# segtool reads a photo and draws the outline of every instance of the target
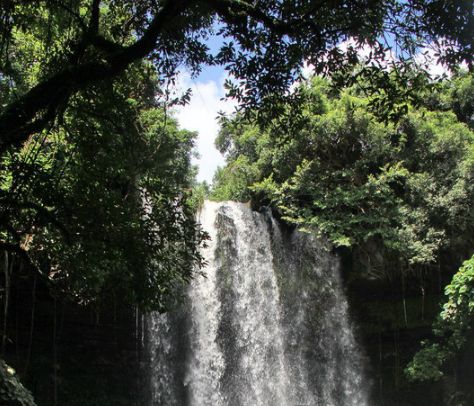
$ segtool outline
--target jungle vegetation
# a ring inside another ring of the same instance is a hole
[[[229,166],[219,173],[214,196],[246,199],[254,195],[273,202],[287,220],[326,233],[336,244],[347,245],[372,240],[389,252],[403,252],[399,266],[404,270],[431,263],[440,249],[464,247],[463,238],[471,235],[472,213],[468,206],[472,164],[471,132],[464,123],[472,118],[472,93],[461,87],[455,89],[462,97],[440,96],[423,105],[433,84],[423,66],[414,67],[419,50],[435,49],[437,60],[453,71],[462,61],[472,68],[472,2],[465,0],[336,0],[140,0],[7,0],[0,2],[0,250],[2,254],[3,351],[6,345],[10,277],[20,268],[27,268],[33,277],[43,279],[55,296],[86,305],[114,295],[145,310],[165,310],[177,300],[179,290],[203,264],[198,248],[207,239],[194,220],[193,188],[194,170],[190,164],[195,134],[179,128],[168,111],[175,103],[186,103],[190,94],[177,95],[172,90],[178,72],[185,67],[195,76],[207,65],[222,65],[234,79],[226,83],[228,94],[240,103],[239,116],[225,123],[218,145],[229,154]],[[313,65],[315,73],[331,79],[290,91],[304,64]],[[224,41],[218,52],[212,54],[206,42],[215,35]],[[361,60],[359,50],[369,45],[371,54]],[[407,145],[413,145],[419,155],[407,156]],[[349,39],[354,43],[345,49],[336,46]],[[337,99],[331,92],[349,86]],[[250,125],[240,123],[240,117],[252,120]]]
[[[189,158],[193,136],[179,131],[165,112],[171,104],[186,101],[188,94],[176,98],[170,91],[179,68],[185,66],[196,75],[205,65],[222,64],[235,80],[227,83],[229,96],[237,98],[244,112],[260,105],[259,121],[264,123],[281,112],[276,111],[277,101],[289,95],[287,91],[305,62],[313,65],[317,73],[331,74],[335,83],[356,82],[370,77],[366,91],[377,89],[379,96],[371,99],[373,109],[386,118],[399,116],[424,82],[419,74],[413,75],[413,57],[418,49],[429,44],[441,50],[438,59],[452,68],[462,61],[471,62],[472,3],[464,1],[336,1],[256,1],[228,0],[165,1],[37,0],[30,2],[10,0],[0,3],[0,120],[1,188],[0,243],[6,257],[27,262],[77,300],[87,302],[98,296],[109,282],[126,292],[125,296],[144,307],[165,308],[166,297],[175,283],[189,279],[191,267],[201,262],[196,248],[203,239],[188,209],[183,190],[189,187],[190,175]],[[205,42],[212,35],[220,35],[224,42],[218,53],[212,55]],[[368,44],[374,49],[362,65],[356,48]],[[351,37],[356,43],[344,51],[334,46]],[[386,57],[390,48],[403,50],[398,59]],[[392,70],[396,86],[388,79]],[[172,159],[181,163],[170,167]],[[354,65],[361,66],[354,75]]]

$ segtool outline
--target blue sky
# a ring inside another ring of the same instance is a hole
[[[228,76],[222,66],[205,66],[199,76],[193,79],[188,72],[184,71],[180,74],[177,82],[179,90],[184,91],[190,87],[192,96],[189,104],[175,108],[175,115],[181,127],[190,130],[199,132],[195,147],[200,157],[193,162],[199,166],[198,181],[206,180],[209,184],[217,167],[225,165],[224,159],[214,146],[214,140],[218,133],[218,124],[216,118],[220,110],[230,114],[234,109],[236,104],[231,100],[222,100],[225,95],[223,84]],[[213,36],[206,42],[212,53],[217,53],[223,42],[223,37]]]
[[[196,143],[196,149],[199,157],[193,161],[199,166],[198,181],[204,181],[211,182],[214,173],[217,167],[224,165],[224,159],[220,153],[214,148],[214,141],[219,129],[216,118],[220,110],[230,114],[234,109],[235,103],[231,100],[222,100],[225,94],[223,86],[226,76],[226,72],[213,68],[208,70],[204,70],[201,76],[195,79],[191,78],[188,72],[182,72],[178,79],[178,87],[183,90],[190,88],[192,92],[192,96],[190,102],[185,106],[180,106],[175,109],[175,115],[181,127],[190,130],[199,132]]]

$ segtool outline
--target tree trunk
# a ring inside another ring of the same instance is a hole
[[[4,306],[2,340],[2,355],[5,355],[7,339],[7,323],[9,307],[10,283],[10,272],[9,255],[7,251],[4,251]]]
[[[30,324],[29,339],[28,344],[27,357],[25,363],[23,375],[26,376],[28,370],[31,357],[32,350],[32,346],[34,330],[35,315],[36,301],[36,292],[37,278],[37,274],[35,273],[33,281],[32,292],[32,300],[31,317]]]

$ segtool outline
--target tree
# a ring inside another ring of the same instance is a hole
[[[317,72],[332,71],[359,62],[353,47],[346,54],[333,47],[343,40],[353,37],[361,44],[368,43],[374,48],[373,59],[379,61],[386,58],[386,47],[393,43],[405,52],[399,56],[410,55],[419,47],[433,42],[445,47],[439,59],[452,66],[463,60],[472,61],[472,3],[468,1],[417,0],[412,2],[371,0],[325,2],[319,1],[260,0],[253,2],[241,0],[163,0],[129,1],[74,0],[66,2],[51,0],[37,0],[27,3],[16,0],[3,1],[0,11],[4,23],[1,35],[2,77],[3,87],[13,80],[16,92],[2,102],[3,107],[0,115],[1,153],[12,147],[20,147],[31,134],[42,130],[61,114],[71,97],[79,91],[103,80],[119,75],[135,62],[147,57],[153,62],[160,77],[171,77],[180,63],[185,63],[198,72],[204,63],[221,63],[242,84],[230,86],[230,95],[237,96],[242,103],[249,106],[284,93],[305,61],[314,65]],[[16,51],[20,36],[38,38],[46,54],[33,63],[41,73],[28,83],[17,64],[21,56]],[[213,23],[217,19],[219,33],[228,39],[216,57],[210,54],[204,42],[205,38],[214,32]],[[373,76],[375,70],[383,72],[371,64],[364,73]],[[389,42],[385,40],[387,34],[393,37]],[[383,84],[384,75],[378,84]]]
[[[357,87],[348,89],[337,95],[331,92],[330,83],[316,77],[310,85],[302,85],[299,90],[300,104],[289,103],[280,108],[286,114],[274,120],[265,131],[237,116],[223,121],[223,127],[216,143],[218,148],[227,155],[227,165],[218,173],[212,194],[213,198],[246,200],[253,198],[271,206],[288,222],[328,237],[333,244],[357,248],[376,245],[378,254],[383,252],[392,259],[397,258],[392,267],[404,269],[436,263],[439,253],[444,250],[466,252],[474,238],[472,201],[474,197],[472,156],[474,135],[452,112],[410,107],[405,117],[395,124],[383,124],[367,109],[370,102]]]
[[[68,0],[35,0],[30,2],[7,0],[0,3],[0,163],[1,179],[0,246],[9,253],[45,269],[50,278],[64,281],[64,289],[88,300],[104,290],[106,279],[131,288],[129,300],[164,309],[164,298],[179,281],[189,279],[191,266],[202,262],[195,248],[203,238],[193,221],[183,190],[189,187],[187,164],[177,166],[174,173],[169,164],[171,158],[189,157],[191,139],[168,124],[172,121],[152,110],[177,102],[167,90],[181,65],[187,65],[195,74],[206,64],[222,64],[236,81],[228,83],[229,95],[236,97],[249,114],[256,105],[263,121],[277,113],[274,108],[294,81],[305,62],[314,65],[316,72],[334,74],[334,82],[346,83],[370,76],[377,79],[374,86],[383,88],[384,97],[377,99],[379,111],[404,103],[418,82],[411,75],[412,56],[422,45],[435,44],[442,50],[438,58],[453,67],[463,60],[472,63],[472,3],[465,1],[411,1],[359,0],[355,1],[225,0]],[[352,37],[359,46],[370,44],[372,51],[371,58],[362,63],[354,46],[343,52],[334,46]],[[213,34],[220,34],[226,41],[214,56],[206,46],[206,39]],[[388,86],[386,63],[392,64],[399,86]],[[400,60],[387,57],[386,46],[401,47]],[[154,144],[157,149],[152,162],[165,163],[155,167],[144,157]],[[153,199],[152,212],[144,211],[142,199]],[[164,125],[156,127],[147,117],[159,120]],[[141,241],[135,248],[127,241]],[[355,64],[363,67],[353,74]],[[85,262],[78,266],[81,255]]]
[[[1,247],[36,269],[54,289],[55,294],[64,294],[83,304],[107,298],[119,298],[147,309],[165,310],[180,298],[182,287],[203,263],[198,249],[204,237],[194,219],[194,209],[188,200],[188,189],[192,186],[194,173],[190,162],[195,134],[178,128],[176,123],[154,100],[156,82],[148,73],[150,68],[141,63],[113,82],[107,81],[82,91],[72,97],[60,120],[38,134],[33,135],[25,146],[16,152],[4,154],[0,178],[1,226]]]

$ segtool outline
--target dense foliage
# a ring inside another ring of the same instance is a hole
[[[400,269],[435,263],[440,250],[464,250],[472,244],[474,233],[473,227],[474,133],[451,112],[425,108],[410,108],[405,116],[396,124],[381,123],[367,108],[368,101],[356,87],[346,90],[339,95],[333,95],[326,81],[315,79],[312,84],[299,89],[304,102],[285,106],[286,115],[274,121],[265,132],[237,117],[225,120],[217,144],[221,151],[227,153],[228,165],[217,173],[213,196],[217,199],[247,200],[252,197],[268,202],[289,222],[325,235],[336,245],[360,247],[376,245],[377,251],[398,259],[395,266]],[[448,95],[443,95],[445,99],[453,96],[465,82],[464,76]]]
[[[113,0],[37,0],[29,2],[9,0],[0,3],[0,86],[8,100],[2,100],[0,115],[0,152],[21,146],[31,135],[44,129],[58,118],[76,93],[104,80],[116,78],[137,61],[147,58],[151,61],[158,77],[164,79],[173,77],[180,65],[185,64],[195,73],[205,64],[221,64],[235,77],[236,82],[228,84],[230,94],[237,97],[243,105],[251,107],[266,101],[273,116],[275,100],[283,96],[305,62],[312,64],[318,72],[330,73],[340,82],[349,82],[361,77],[371,77],[373,87],[386,97],[378,97],[376,105],[388,114],[388,109],[410,97],[411,89],[418,87],[416,78],[409,78],[414,54],[421,48],[432,45],[438,54],[437,59],[452,67],[463,61],[472,62],[472,31],[473,23],[472,2],[464,0],[449,1],[443,0],[388,1],[384,0],[341,0],[333,2],[309,0],[295,2],[291,0],[261,0],[249,2],[242,0]],[[370,43],[372,50],[364,68],[354,77],[352,67],[360,61],[357,48]],[[217,54],[212,54],[206,44],[208,36],[218,33],[225,41]],[[397,66],[397,86],[390,86],[384,61]],[[336,45],[350,38],[354,39],[356,45],[343,50]],[[399,61],[391,59],[389,49],[398,50]]]
[[[365,88],[378,89],[379,95],[370,100],[371,106],[385,117],[403,112],[409,99],[426,84],[420,75],[412,75],[413,57],[418,49],[429,44],[440,51],[438,59],[452,68],[462,60],[470,64],[472,5],[464,1],[372,1],[304,2],[260,0],[252,3],[240,0],[146,1],[71,0],[66,2],[43,0],[28,2],[13,0],[0,3],[0,93],[1,249],[30,262],[65,291],[86,302],[99,296],[108,280],[132,302],[162,308],[175,283],[189,279],[192,263],[201,263],[196,249],[202,236],[196,231],[183,190],[189,187],[190,135],[178,131],[167,115],[152,109],[178,102],[168,87],[183,64],[196,74],[206,64],[222,64],[237,80],[228,83],[229,95],[236,97],[245,108],[260,105],[263,118],[276,117],[281,100],[306,61],[318,72],[331,74],[335,83],[356,82],[370,76]],[[220,35],[224,41],[219,51],[213,55],[205,44],[210,35]],[[357,50],[370,43],[371,55],[362,61]],[[392,58],[386,47],[403,48],[398,60]],[[439,238],[428,229],[425,247]],[[344,50],[336,45],[350,38],[354,41]],[[387,168],[387,176],[400,176],[391,168]],[[333,229],[331,233],[344,235],[343,230]]]
[[[6,244],[18,244],[37,268],[48,276],[55,286],[76,296],[78,300],[85,302],[92,300],[106,287],[109,294],[124,295],[130,302],[162,308],[175,292],[172,285],[184,282],[190,278],[193,266],[201,260],[197,250],[201,238],[194,222],[192,208],[186,201],[186,193],[183,189],[191,185],[190,155],[193,144],[193,134],[179,130],[172,119],[164,117],[162,110],[153,107],[139,110],[132,105],[137,101],[113,92],[109,84],[93,90],[99,96],[91,103],[90,95],[85,94],[77,97],[65,113],[62,123],[48,132],[31,139],[28,145],[20,151],[5,158],[1,187],[1,198],[3,205],[3,238]],[[108,114],[105,120],[102,115],[105,110]]]
[[[21,148],[4,153],[1,160],[0,185],[0,246],[35,268],[49,280],[57,293],[61,292],[84,304],[108,296],[120,297],[146,308],[164,309],[177,298],[176,289],[191,278],[194,266],[202,264],[198,249],[203,237],[194,221],[194,211],[189,201],[187,191],[193,183],[193,171],[190,162],[195,134],[178,129],[177,124],[154,98],[159,89],[150,64],[139,63],[115,80],[106,80],[71,96],[60,117],[43,130],[33,134]],[[39,20],[34,32],[28,33],[16,27],[10,48],[15,50],[15,86],[1,93],[2,104],[14,100],[24,87],[39,81],[48,65],[44,60],[54,55],[46,52]],[[51,27],[59,32],[65,23],[60,19]],[[2,86],[7,86],[7,79],[2,75]]]

